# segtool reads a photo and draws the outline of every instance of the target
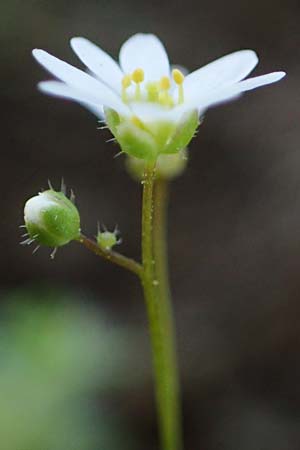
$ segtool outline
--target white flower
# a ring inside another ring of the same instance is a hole
[[[171,68],[164,46],[156,36],[149,34],[137,34],[128,39],[121,47],[119,58],[119,64],[101,49],[83,37],[71,38],[71,47],[88,69],[88,73],[78,69],[39,49],[32,50],[37,61],[61,81],[48,81],[39,83],[39,89],[48,94],[71,99],[82,104],[95,113],[98,117],[105,118],[112,132],[120,143],[122,150],[134,156],[148,159],[138,150],[142,144],[148,149],[142,152],[151,153],[152,157],[160,153],[170,153],[178,151],[190,141],[198,124],[198,119],[210,106],[236,98],[243,92],[278,81],[286,75],[283,71],[243,80],[259,62],[255,52],[251,50],[241,50],[223,57],[189,74],[185,78],[181,71]],[[137,138],[136,144],[131,141],[133,137]]]

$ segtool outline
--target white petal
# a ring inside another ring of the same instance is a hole
[[[277,72],[275,72],[268,74],[252,78],[250,78],[239,83],[237,85],[241,92],[242,91],[246,91],[254,89],[258,87],[270,84],[278,81],[282,79],[286,74],[285,72],[281,71]]]
[[[202,112],[208,108],[217,104],[236,99],[244,92],[262,86],[278,81],[285,76],[285,72],[276,72],[265,75],[248,79],[232,85],[226,86],[222,88],[204,92],[194,86],[193,92],[193,96],[183,105],[185,109],[196,107]]]
[[[189,91],[194,88],[196,83],[199,89],[207,90],[212,89],[237,82],[246,77],[254,68],[258,62],[258,58],[255,52],[251,50],[242,50],[225,56],[189,74],[185,79],[184,84],[184,88],[187,96],[189,96]]]
[[[53,197],[47,192],[43,192],[31,198],[26,202],[24,210],[24,220],[42,226],[43,224],[43,218],[42,216],[44,212],[53,206],[57,206],[57,203],[53,199]]]
[[[101,106],[95,106],[88,103],[80,102],[81,105],[87,109],[99,119],[103,121],[105,117],[103,107]]]
[[[106,86],[103,83],[82,71],[72,66],[42,50],[37,49],[33,50],[33,55],[39,63],[55,76],[69,85],[77,89],[88,96],[94,104],[105,105],[114,109],[120,112],[126,111],[128,108],[124,105],[119,96]]]
[[[235,100],[241,96],[241,91],[235,87],[230,86],[232,87],[225,88],[219,91],[212,92],[198,104],[198,108],[200,113],[200,115],[204,112],[209,108],[213,106],[219,105],[223,103]]]
[[[97,100],[96,102],[94,96],[89,95],[85,92],[83,92],[62,82],[58,81],[45,81],[38,84],[38,89],[44,93],[55,96],[68,98],[76,101],[88,103],[92,105],[98,105]]]
[[[39,90],[49,95],[60,97],[68,99],[73,100],[79,103],[91,112],[100,119],[103,119],[104,117],[103,107],[96,104],[92,103],[89,97],[85,94],[83,94],[68,86],[64,83],[56,81],[48,81],[44,82],[40,82],[38,85]]]
[[[109,86],[113,88],[117,92],[121,92],[121,84],[123,73],[115,60],[109,55],[97,46],[88,40],[82,37],[76,37],[70,40],[71,47],[84,64],[98,77]]]
[[[186,101],[182,104],[175,107],[174,109],[180,111],[182,114],[188,111],[197,110],[199,111],[200,115],[209,107],[215,105],[237,98],[241,93],[240,89],[237,88],[237,84],[232,85],[206,92],[200,89],[194,90],[193,94],[188,101]]]
[[[119,58],[121,67],[125,73],[131,73],[138,68],[142,68],[145,73],[145,80],[149,80],[154,81],[158,80],[163,76],[169,76],[170,68],[167,53],[162,43],[155,35],[149,34],[136,34],[127,40],[121,47]]]
[[[64,83],[56,81],[48,81],[44,82],[40,82],[37,87],[43,92],[50,95],[61,97],[73,100],[82,104],[90,110],[94,112],[98,117],[102,118],[102,104],[113,108],[112,104],[109,100],[105,101],[104,95],[102,98],[102,102],[97,102],[94,97],[85,92],[76,89]],[[123,104],[122,114],[129,114],[130,110]],[[118,112],[120,109],[115,108]]]
[[[146,123],[147,122],[152,122],[160,120],[165,121],[171,121],[173,122],[178,120],[182,114],[182,111],[177,108],[166,109],[166,108],[156,103],[144,102],[132,102],[130,106],[134,115],[138,116],[141,121]]]

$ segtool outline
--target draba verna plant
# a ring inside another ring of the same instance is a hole
[[[245,79],[258,63],[258,57],[253,50],[241,50],[223,57],[191,73],[171,66],[164,46],[156,36],[149,34],[135,34],[121,46],[118,63],[101,49],[83,37],[71,38],[71,47],[87,68],[86,72],[78,69],[40,49],[33,50],[33,57],[57,79],[38,83],[39,90],[47,94],[73,100],[86,107],[107,125],[126,157],[126,166],[130,174],[142,183],[143,196],[141,216],[142,225],[141,242],[141,262],[135,261],[112,249],[120,242],[117,230],[111,231],[99,228],[96,240],[89,239],[81,233],[80,217],[73,198],[68,199],[64,189],[58,192],[51,188],[26,201],[24,214],[27,233],[26,243],[33,242],[56,249],[75,239],[89,250],[109,261],[123,267],[138,276],[142,284],[148,316],[151,341],[158,421],[162,450],[181,450],[182,445],[180,394],[175,344],[175,336],[168,273],[166,227],[166,212],[168,201],[168,182],[185,170],[187,162],[187,148],[209,107],[240,97],[242,93],[280,80],[286,75],[282,71]]]

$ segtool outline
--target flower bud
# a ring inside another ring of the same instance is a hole
[[[51,189],[42,192],[28,200],[25,205],[24,214],[25,226],[29,236],[29,241],[32,240],[38,244],[50,247],[59,247],[64,245],[80,236],[80,217],[76,206],[65,196],[63,192],[58,192]]]
[[[104,250],[109,250],[117,244],[121,242],[118,238],[116,230],[112,232],[106,231],[108,230],[103,231],[103,232],[99,230],[97,236],[97,242],[100,248]]]
[[[179,176],[183,173],[186,168],[188,161],[188,154],[187,149],[184,149],[179,152],[174,154],[162,154],[158,156],[156,167],[156,177],[161,179],[170,180],[175,178]],[[126,160],[126,167],[130,175],[135,179],[139,181],[142,180],[145,167],[145,161],[134,157],[128,156]]]

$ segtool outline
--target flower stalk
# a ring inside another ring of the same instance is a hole
[[[167,202],[159,204],[160,197],[163,195],[162,186],[159,181],[156,187],[156,195],[154,195],[155,168],[149,165],[145,171],[143,182],[142,232],[142,257],[143,271],[142,282],[147,310],[151,342],[158,418],[162,450],[180,450],[182,446],[181,439],[181,425],[179,401],[178,376],[175,347],[175,339],[170,297],[170,291],[168,285],[168,276],[165,239],[165,209]]]
[[[142,276],[142,266],[138,262],[119,253],[112,250],[106,250],[101,247],[94,241],[86,237],[85,235],[81,234],[77,241],[85,246],[89,250],[99,256],[103,257],[104,259],[113,263],[130,271],[140,277]]]
[[[155,270],[157,282],[157,293],[160,305],[161,313],[161,322],[163,329],[164,361],[165,367],[164,372],[168,389],[166,401],[166,411],[168,415],[168,426],[169,444],[170,448],[178,449],[182,448],[182,424],[180,394],[179,372],[177,359],[176,344],[176,332],[173,314],[171,292],[169,280],[168,248],[167,229],[167,217],[169,198],[169,180],[160,178],[155,181],[154,196],[153,242],[155,265]]]
[[[178,370],[175,343],[175,332],[169,283],[167,249],[167,235],[166,231],[168,199],[168,182],[161,178],[155,179],[156,172],[155,163],[146,165],[142,182],[143,188],[142,215],[142,264],[115,251],[101,248],[96,242],[81,234],[77,241],[95,254],[132,272],[140,278],[144,293],[148,319],[152,353],[159,430],[162,450],[182,450],[182,433]]]

